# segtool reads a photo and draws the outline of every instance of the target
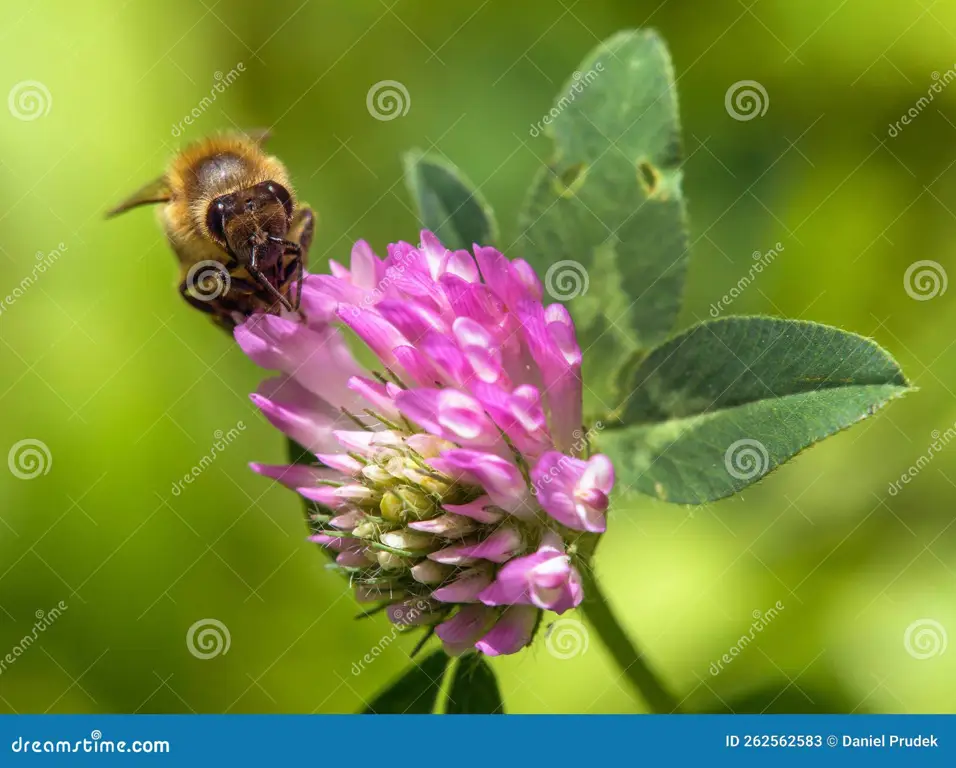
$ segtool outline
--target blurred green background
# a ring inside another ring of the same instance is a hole
[[[246,470],[248,460],[282,461],[283,443],[247,400],[262,375],[225,336],[177,296],[175,265],[149,211],[103,222],[102,211],[159,172],[180,143],[231,127],[274,126],[271,149],[288,165],[301,196],[321,213],[312,266],[347,257],[351,241],[365,237],[376,247],[416,236],[416,223],[401,178],[400,152],[415,145],[442,152],[478,183],[498,212],[506,247],[516,235],[517,209],[533,172],[549,155],[548,139],[528,134],[589,48],[621,27],[657,26],[672,47],[681,95],[694,248],[682,325],[696,321],[749,270],[753,251],[785,250],[731,306],[733,311],[815,319],[873,337],[894,354],[920,390],[796,459],[743,496],[697,509],[619,498],[597,565],[614,606],[686,708],[718,711],[954,712],[956,643],[956,444],[946,448],[894,497],[887,490],[956,419],[956,290],[919,302],[904,291],[903,272],[923,258],[952,269],[956,174],[956,85],[944,90],[893,138],[887,131],[955,62],[956,4],[910,0],[527,1],[471,0],[438,4],[408,0],[77,3],[41,0],[0,9],[0,94],[34,89],[41,101],[0,104],[0,297],[36,277],[0,314],[0,450],[32,438],[49,447],[48,472],[27,481],[0,471],[0,657],[20,644],[38,615],[63,601],[68,609],[0,673],[0,712],[352,712],[405,667],[413,640],[404,637],[357,676],[351,667],[390,630],[383,618],[358,623],[347,587],[305,539],[298,499]],[[527,653],[494,662],[511,712],[641,712],[593,632],[586,649],[567,660],[549,654],[542,637]],[[380,80],[399,80],[409,92],[410,111],[389,122],[371,118],[365,94]],[[725,111],[725,92],[739,80],[758,80],[769,96],[767,114],[740,122]],[[186,649],[189,626],[210,617],[229,628],[229,653],[203,661]],[[247,428],[177,497],[171,487],[240,421]],[[716,676],[709,669],[778,600],[785,609]],[[178,138],[173,129],[241,61],[243,72]],[[62,255],[39,276],[33,266],[62,242]]]

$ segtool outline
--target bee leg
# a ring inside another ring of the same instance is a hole
[[[294,304],[295,310],[298,311],[300,307],[303,287],[304,263],[304,258],[300,255],[295,259],[296,267],[296,294]]]
[[[191,294],[188,289],[187,281],[183,280],[179,286],[179,291],[184,300],[194,308],[205,313],[212,314],[216,314],[216,309],[212,302],[199,299]]]
[[[307,257],[313,239],[315,228],[315,215],[311,208],[303,206],[298,209],[291,221],[288,236],[288,240],[295,243],[299,246],[304,268],[307,263]]]
[[[275,301],[291,312],[293,307],[289,302],[266,277],[259,268],[257,251],[254,247],[247,269],[250,275],[255,279],[259,286],[265,289]]]

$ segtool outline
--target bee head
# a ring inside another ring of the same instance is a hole
[[[276,182],[266,181],[253,186],[217,197],[208,205],[205,224],[210,236],[242,263],[248,263],[254,248],[263,245],[272,240],[285,238],[293,212],[293,203],[289,191]]]

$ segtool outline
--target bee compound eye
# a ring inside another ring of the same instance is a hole
[[[291,219],[294,212],[294,207],[291,196],[287,189],[281,185],[274,182],[268,182],[266,186],[266,190],[275,197],[285,210],[287,217]]]
[[[223,242],[225,241],[224,222],[225,203],[221,200],[216,200],[208,207],[205,225],[212,237]]]

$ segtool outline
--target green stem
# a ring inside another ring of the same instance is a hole
[[[597,632],[633,688],[655,714],[668,714],[681,712],[679,703],[658,678],[647,662],[643,654],[638,650],[614,615],[598,583],[592,566],[581,569],[585,598],[581,607],[589,622]]]

